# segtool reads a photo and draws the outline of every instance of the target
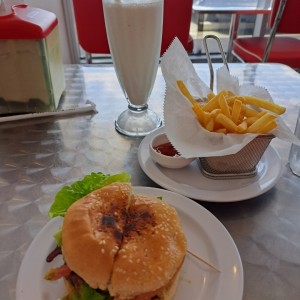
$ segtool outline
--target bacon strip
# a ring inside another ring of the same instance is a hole
[[[57,246],[56,247],[47,257],[46,260],[48,262],[52,262],[56,256],[57,256],[61,254],[62,254],[62,252],[61,247]]]

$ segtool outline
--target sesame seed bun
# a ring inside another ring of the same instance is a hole
[[[137,296],[148,295],[148,299],[162,293],[164,289],[176,275],[183,261],[186,251],[186,240],[180,224],[180,221],[176,210],[161,200],[140,195],[134,195],[128,211],[128,216],[121,248],[116,256],[109,289],[111,295],[120,297],[120,299],[133,299]]]
[[[171,300],[174,294],[178,280],[178,274],[186,253],[186,239],[181,226],[179,217],[175,209],[161,200],[141,195],[132,195],[130,183],[114,183],[96,191],[76,202],[69,208],[66,214],[62,230],[62,249],[65,260],[69,268],[85,280],[91,287],[109,291],[110,295],[116,300],[149,300],[157,296],[162,300]]]
[[[82,278],[93,288],[107,289],[113,266],[114,258],[119,250],[126,220],[126,213],[131,193],[131,185],[128,183],[115,183],[104,187],[93,192],[71,205],[65,216],[62,229],[62,251],[65,261],[71,270]]]

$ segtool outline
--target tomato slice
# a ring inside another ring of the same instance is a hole
[[[47,280],[53,281],[59,279],[63,277],[65,277],[69,276],[71,272],[70,268],[66,265],[65,264],[61,266],[56,268],[52,268],[47,271],[44,277]]]

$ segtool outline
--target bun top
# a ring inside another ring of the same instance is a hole
[[[131,194],[131,185],[128,183],[114,183],[92,192],[83,198],[77,201],[68,209],[64,219],[62,230],[62,252],[65,260],[70,269],[82,278],[93,288],[107,289],[111,274],[115,255],[118,253],[122,239],[122,234],[124,230],[128,205]]]
[[[175,209],[163,201],[158,199],[140,195],[133,195],[129,209],[121,248],[116,257],[109,287],[110,294],[124,299],[132,299],[139,295],[148,295],[146,299],[150,299],[157,294],[169,284],[175,277],[182,263],[186,253],[186,240],[180,222],[179,217]]]
[[[176,210],[162,200],[141,195],[132,195],[130,183],[114,183],[93,192],[72,205],[66,213],[62,230],[62,250],[67,265],[93,288],[108,289],[111,295],[118,299],[150,299],[164,289],[175,277],[184,259],[186,252],[186,240]]]

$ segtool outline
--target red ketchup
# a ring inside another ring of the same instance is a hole
[[[167,156],[176,157],[180,156],[179,152],[176,150],[170,142],[169,142],[153,147],[157,152]]]

